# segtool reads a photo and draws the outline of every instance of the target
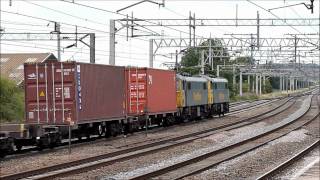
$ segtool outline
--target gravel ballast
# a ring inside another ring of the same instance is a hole
[[[254,111],[244,112],[237,114],[238,115],[227,116],[223,118],[215,118],[212,120],[202,121],[195,123],[186,124],[186,125],[172,127],[168,129],[155,130],[154,132],[150,131],[146,137],[144,133],[137,133],[133,135],[126,138],[126,141],[122,138],[116,138],[113,140],[104,141],[78,147],[74,147],[70,156],[67,149],[60,149],[55,151],[32,156],[28,157],[24,157],[15,159],[1,161],[1,175],[10,174],[12,173],[35,169],[42,167],[80,159],[100,154],[117,151],[117,150],[129,147],[130,146],[135,146],[157,140],[189,133],[198,131],[204,129],[216,127],[222,124],[234,122],[246,117],[263,112],[267,111],[271,109],[281,103],[285,100],[281,100],[274,103],[263,106],[258,109]]]
[[[213,168],[209,170],[203,172],[194,176],[188,177],[184,179],[250,179],[254,179],[261,175],[282,162],[286,160],[311,144],[319,137],[319,126],[320,120],[319,118],[315,121],[314,121],[301,129],[294,131],[283,137],[273,141],[262,147],[250,152],[240,156],[232,160],[221,163]]]
[[[127,177],[136,175],[156,168],[157,169],[164,166],[185,160],[191,157],[202,154],[206,152],[226,146],[247,138],[255,134],[263,132],[271,127],[266,125],[266,123],[262,122],[247,126],[226,132],[219,133],[208,137],[197,140],[190,144],[181,146],[157,153],[156,156],[152,154],[142,157],[133,159],[126,161],[114,164],[111,166],[103,167],[97,170],[79,174],[69,178],[78,178],[85,177],[86,179],[99,178],[104,177],[104,179],[124,179]],[[299,105],[307,107],[306,102],[302,103]],[[295,113],[291,113],[291,116],[295,116]],[[284,122],[278,122],[278,125],[281,124]]]

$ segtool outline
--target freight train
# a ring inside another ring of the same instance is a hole
[[[47,147],[53,147],[59,144],[63,138],[68,137],[68,129],[71,124],[72,137],[83,138],[92,135],[107,136],[116,136],[122,133],[130,133],[152,125],[159,125],[168,126],[176,123],[218,115],[223,115],[229,111],[229,98],[228,81],[223,78],[214,78],[207,76],[201,76],[191,77],[178,74],[174,71],[148,68],[112,66],[74,62],[65,62],[49,61],[42,63],[29,63],[24,65],[25,109],[25,124],[19,124],[19,133],[15,133],[13,144],[18,150],[25,146],[35,145],[40,148]]]

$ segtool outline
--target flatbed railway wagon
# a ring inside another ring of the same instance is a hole
[[[25,97],[26,123],[28,126],[28,137],[29,141],[21,141],[20,145],[30,145],[30,138],[33,143],[39,146],[55,145],[60,142],[62,138],[68,137],[68,127],[71,123],[72,136],[81,139],[83,136],[90,137],[90,135],[117,135],[121,129],[121,125],[126,116],[125,107],[125,68],[123,67],[73,62],[45,62],[47,63],[25,64]],[[22,142],[29,142],[25,144]]]

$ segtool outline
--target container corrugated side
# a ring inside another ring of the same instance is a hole
[[[78,111],[79,121],[83,122],[94,121],[102,119],[116,119],[123,118],[125,115],[125,68],[123,67],[105,65],[87,64],[77,64],[77,72],[80,71],[80,76],[76,75],[77,81],[78,83],[80,79],[80,84],[75,85],[80,87],[78,87],[77,103],[77,107]]]
[[[127,111],[129,115],[141,115],[146,113],[151,114],[158,114],[172,112],[176,112],[176,90],[175,73],[174,71],[162,70],[146,68],[126,68],[127,90]]]
[[[77,124],[104,121],[123,118],[125,115],[125,87],[124,68],[120,67],[82,63],[68,62],[51,62],[47,63],[25,64],[25,77],[26,81],[25,85],[26,99],[26,123],[33,124],[66,125],[69,121],[73,121]]]
[[[176,111],[177,107],[176,100],[176,75],[175,71],[166,70],[154,69],[147,69],[148,86],[147,93],[148,91],[147,96],[148,112],[152,114],[159,113],[172,112]]]

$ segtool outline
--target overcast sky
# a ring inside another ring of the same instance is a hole
[[[54,24],[48,21],[54,21],[61,22],[61,32],[68,33],[74,33],[76,24],[78,27],[78,32],[87,33],[96,32],[96,63],[108,64],[109,60],[109,25],[110,19],[119,19],[125,17],[110,12],[115,11],[138,1],[111,1],[107,0],[93,1],[74,0],[78,3],[107,10],[108,12],[60,1],[47,1],[12,0],[11,7],[8,0],[1,0],[1,28],[8,32],[37,32],[48,33],[54,30]],[[272,14],[258,7],[260,6],[266,9],[304,2],[310,4],[310,0],[253,1],[257,6],[247,1],[234,0],[221,1],[223,0],[199,1],[165,0],[165,7],[160,7],[151,3],[144,3],[120,12],[131,15],[132,11],[135,18],[187,18],[190,11],[195,14],[196,18],[236,18],[236,6],[238,6],[238,18],[255,18],[258,10],[261,18],[275,18]],[[119,31],[116,37],[116,64],[121,65],[144,66],[148,66],[149,50],[149,37],[130,38],[126,40],[126,32],[124,29]],[[1,40],[1,53],[30,52],[53,52],[56,56],[57,50],[55,41],[24,41],[14,42]],[[256,33],[256,27],[196,27],[196,36],[209,37],[224,37],[229,33],[238,33],[245,34]],[[302,5],[271,11],[280,18],[319,18],[319,1],[315,0],[314,14],[304,6]],[[295,27],[297,28],[287,27],[261,27],[260,34],[261,37],[284,37],[284,34],[289,33],[297,34],[298,32],[307,33],[318,33],[318,27]],[[78,43],[78,46],[62,50],[62,60],[73,60],[85,62],[89,62],[89,50],[84,44]],[[164,27],[151,27],[152,30],[164,35],[164,38],[181,37],[188,37],[188,27],[174,27],[175,30]],[[174,58],[169,58],[168,54],[176,51],[173,47],[169,49],[160,49],[157,53],[166,55],[168,57],[156,56],[154,66],[163,68],[162,63],[168,61],[173,62]],[[39,18],[43,18],[43,20],[7,13],[8,12],[17,13]],[[304,62],[318,61],[318,59],[308,58],[303,58]],[[63,41],[62,48],[74,43],[69,41]],[[155,1],[160,3],[163,1]]]

